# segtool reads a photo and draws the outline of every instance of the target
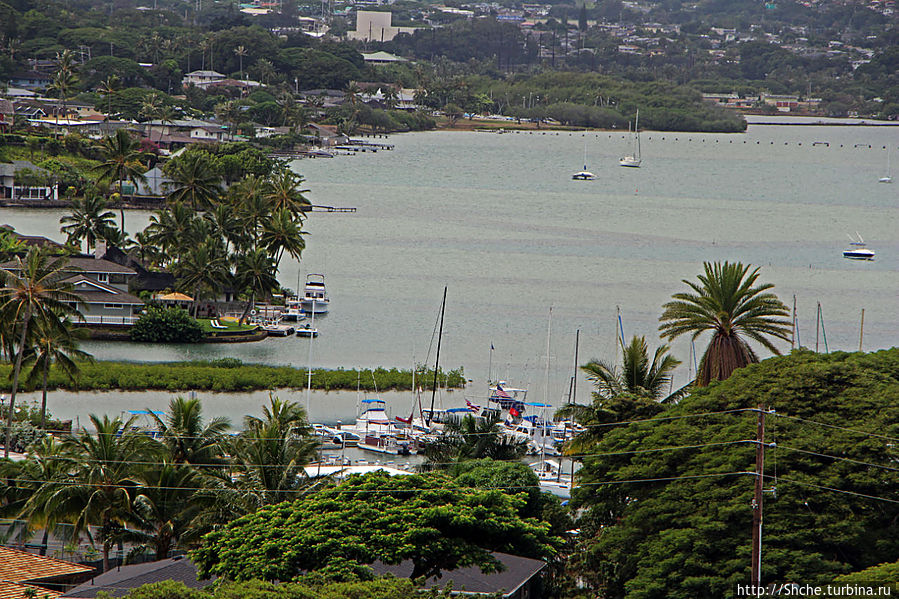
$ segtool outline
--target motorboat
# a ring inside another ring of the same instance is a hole
[[[867,248],[866,244],[859,234],[856,232],[857,239],[853,239],[850,235],[850,247],[843,251],[843,257],[847,259],[873,261],[875,258],[875,252],[872,250]]]
[[[288,322],[297,322],[306,318],[306,315],[302,308],[301,303],[299,299],[289,299],[286,304],[285,309],[281,314],[281,320]]]
[[[634,153],[631,155],[626,155],[619,160],[619,165],[623,167],[632,167],[637,168],[641,166],[642,161],[640,148],[639,125],[639,111],[637,111],[635,120],[634,133]]]
[[[286,337],[294,333],[294,327],[289,325],[283,324],[279,322],[268,322],[260,326],[270,336]]]
[[[313,327],[311,323],[299,323],[296,328],[296,335],[300,337],[312,337],[314,338],[318,336],[319,332],[317,328]]]
[[[410,437],[393,434],[382,434],[368,434],[358,443],[357,447],[362,450],[386,454],[408,456],[417,453],[417,449],[414,439]]]
[[[355,446],[361,441],[361,437],[351,431],[316,423],[312,425],[314,434],[319,440],[323,448],[331,449]]]
[[[300,301],[300,305],[303,311],[307,314],[313,313],[318,314],[324,314],[328,312],[330,301],[325,286],[323,274],[308,274],[306,280],[303,297]]]

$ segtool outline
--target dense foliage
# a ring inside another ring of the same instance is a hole
[[[144,314],[142,314],[130,331],[132,340],[136,341],[160,343],[197,343],[203,338],[203,327],[184,310],[178,307],[171,307],[149,306]]]
[[[48,379],[48,389],[96,390],[154,390],[175,391],[182,390],[243,391],[285,388],[304,388],[307,384],[307,370],[286,366],[271,366],[259,364],[244,364],[233,357],[210,361],[163,363],[140,363],[101,361],[81,364],[77,381],[73,382],[65,373],[51,367]],[[358,388],[368,391],[388,391],[411,390],[413,377],[411,370],[377,368],[361,370],[343,370],[313,369],[312,388],[323,390],[354,390]],[[448,371],[438,370],[439,385],[450,389],[464,387],[464,371],[460,368]],[[0,364],[0,390],[10,389],[7,377],[12,366]],[[422,368],[415,373],[416,380],[433,380],[433,371]]]
[[[730,379],[693,392],[658,419],[611,428],[587,452],[574,498],[588,510],[582,522],[581,551],[577,558],[580,574],[607,597],[660,598],[733,597],[737,585],[749,579],[751,504],[754,484],[755,435],[758,405],[770,411],[767,417],[765,488],[777,493],[766,493],[762,582],[791,580],[818,583],[895,558],[899,549],[899,511],[892,439],[899,437],[899,349],[866,354],[815,354],[802,350],[737,370]]]
[[[500,491],[460,487],[450,479],[437,475],[392,477],[385,473],[373,473],[365,476],[352,476],[339,486],[290,502],[263,508],[207,535],[202,546],[191,554],[202,574],[215,574],[235,580],[290,580],[308,571],[326,569],[365,573],[364,565],[379,560],[388,564],[396,564],[408,559],[414,564],[410,578],[439,575],[442,571],[476,565],[486,572],[495,571],[499,564],[489,553],[494,550],[538,558],[552,558],[560,541],[550,535],[548,524],[532,518],[522,518],[519,512],[526,499]]]

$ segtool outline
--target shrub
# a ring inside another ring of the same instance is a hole
[[[133,341],[177,343],[195,343],[200,341],[203,336],[202,326],[183,309],[176,307],[164,307],[151,306],[145,314],[141,316],[130,332]]]

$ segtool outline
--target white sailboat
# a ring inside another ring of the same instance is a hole
[[[572,175],[573,180],[595,180],[595,175],[587,170],[587,143],[585,138],[584,149],[584,168],[583,170]]]
[[[639,110],[637,110],[635,121],[633,137],[635,146],[633,154],[622,157],[619,161],[619,166],[627,167],[640,168],[642,161],[641,154],[639,130]]]
[[[878,182],[883,183],[892,183],[893,181],[891,174],[890,163],[891,146],[889,144],[887,147],[887,162],[886,175],[880,178],[879,178]]]

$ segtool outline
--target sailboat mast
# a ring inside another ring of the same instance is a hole
[[[636,150],[636,159],[640,161],[641,155],[640,143],[639,126],[639,110],[636,111],[635,126]]]
[[[440,324],[439,328],[438,343],[436,353],[434,375],[432,390],[432,395],[429,414],[426,422],[427,426],[430,426],[433,413],[437,387],[439,364],[439,359],[442,337],[443,326],[447,291],[447,286],[445,286],[441,308]]]

